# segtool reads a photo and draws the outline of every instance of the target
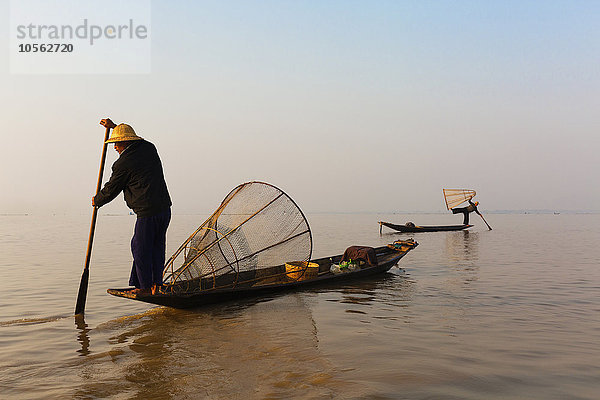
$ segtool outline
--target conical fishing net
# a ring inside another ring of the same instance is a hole
[[[444,196],[447,208],[449,210],[473,198],[476,194],[475,190],[459,189],[443,189]]]
[[[312,237],[309,225],[303,213],[289,196],[275,186],[262,182],[249,182],[238,186],[229,193],[220,206],[179,248],[166,264],[164,275],[165,290],[178,293],[189,293],[206,290],[251,285],[269,278],[285,275],[285,263],[293,261],[309,261],[312,253]]]

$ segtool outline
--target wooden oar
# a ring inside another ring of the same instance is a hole
[[[86,255],[85,264],[80,283],[75,311],[75,315],[84,314],[89,278],[89,267],[91,256],[92,246],[95,228],[98,207],[94,206],[93,210],[90,230],[89,234],[87,251]],[[105,162],[107,146],[106,141],[108,140],[111,127],[106,127],[105,135],[104,139],[99,172],[96,191],[96,195],[98,194],[101,188],[103,173]]]
[[[491,226],[489,225],[481,213],[478,213],[478,214],[482,219],[489,229],[490,230],[492,230]]]

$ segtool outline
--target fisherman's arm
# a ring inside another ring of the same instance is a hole
[[[120,192],[124,190],[126,183],[128,179],[128,172],[124,170],[117,168],[113,167],[113,172],[108,182],[104,186],[97,195],[92,198],[92,205],[95,207],[100,207],[108,203],[114,199]]]

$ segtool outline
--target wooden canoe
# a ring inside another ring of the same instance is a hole
[[[142,296],[130,293],[133,288],[119,289],[108,289],[107,292],[112,295],[154,304],[176,308],[188,308],[274,293],[286,290],[300,289],[306,287],[324,283],[353,280],[359,280],[365,277],[386,272],[399,262],[401,258],[419,244],[411,240],[395,242],[389,245],[375,248],[377,259],[377,266],[363,266],[357,271],[334,274],[330,270],[332,264],[338,264],[342,258],[342,255],[331,256],[310,261],[318,265],[318,272],[315,277],[303,280],[287,280],[285,265],[272,268],[279,270],[279,278],[275,279],[254,280],[241,278],[248,281],[233,287],[197,290],[189,292],[181,292],[164,290],[154,295],[148,295]],[[248,271],[243,274],[254,274],[254,271]]]
[[[380,229],[380,234],[383,225],[391,229],[401,232],[413,233],[424,232],[452,231],[464,230],[473,226],[468,224],[454,225],[430,226],[422,226],[414,225],[416,226],[399,225],[386,222],[379,221]]]

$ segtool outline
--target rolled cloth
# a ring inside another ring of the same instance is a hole
[[[364,261],[371,266],[377,266],[377,259],[376,254],[374,248],[365,246],[351,246],[346,249],[341,260],[342,261],[356,260],[360,260]]]

